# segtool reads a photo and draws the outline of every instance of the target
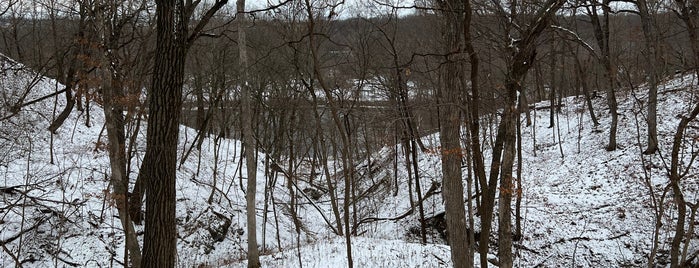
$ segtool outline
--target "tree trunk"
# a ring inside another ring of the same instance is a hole
[[[616,72],[612,64],[612,60],[610,50],[610,46],[609,42],[610,38],[609,22],[610,4],[611,0],[603,0],[602,4],[595,2],[595,5],[587,8],[587,13],[591,20],[596,41],[600,48],[601,54],[598,59],[604,69],[604,77],[607,96],[607,103],[610,110],[611,120],[609,135],[609,142],[605,149],[608,151],[616,150],[617,146],[616,138],[618,121],[618,107],[614,89],[616,78]],[[600,5],[603,13],[601,20],[598,14],[597,5]]]
[[[64,91],[66,100],[66,105],[60,114],[55,119],[47,129],[53,133],[56,133],[58,129],[68,117],[72,111],[74,107],[76,102],[74,97],[72,93],[75,82],[74,80],[75,72],[75,63],[72,63],[67,72],[65,83],[65,87],[66,87]],[[71,61],[75,62],[75,60]]]
[[[517,104],[517,90],[518,85],[512,83],[508,83],[507,94],[507,98],[502,121],[504,133],[503,137],[504,149],[502,162],[501,177],[498,207],[499,214],[498,219],[498,255],[500,263],[500,267],[512,267],[513,263],[512,250],[512,224],[511,220],[512,206],[512,199],[515,189],[513,181],[513,167],[515,155],[516,129],[517,119],[518,113],[516,108]]]
[[[588,108],[593,124],[595,127],[599,125],[599,123],[596,117],[593,106],[590,94],[589,85],[587,79],[587,73],[583,70],[582,65],[580,61],[576,55],[575,60],[575,66],[577,73],[578,80],[584,96],[586,104]]]
[[[255,141],[253,135],[253,112],[252,105],[253,97],[252,90],[248,83],[248,64],[246,42],[246,29],[245,0],[238,0],[236,4],[237,8],[238,30],[238,43],[240,62],[240,66],[243,76],[240,82],[241,97],[242,105],[242,117],[243,145],[245,148],[245,155],[247,175],[246,205],[247,217],[247,233],[248,243],[247,247],[248,263],[248,268],[255,268],[260,267],[259,252],[257,243],[256,222],[256,196],[257,166],[255,154],[256,150]]]
[[[485,171],[485,163],[480,144],[480,113],[479,108],[480,102],[479,57],[473,45],[471,32],[472,9],[470,0],[464,2],[464,19],[463,28],[464,46],[465,50],[468,54],[470,65],[471,97],[469,104],[470,149],[472,153],[474,174],[475,176],[476,185],[480,184],[481,199],[480,206],[478,206],[482,219],[489,219],[481,221],[481,229],[489,231],[482,231],[479,238],[480,248],[480,258],[481,264],[487,263],[488,246],[489,242],[490,219],[493,209],[493,199],[489,193],[493,189],[489,187]],[[474,259],[471,255],[474,251],[469,249],[469,260]],[[469,221],[472,222],[473,220],[469,213]],[[468,208],[471,212],[470,202]],[[469,242],[475,240],[470,238]]]
[[[55,52],[57,74],[58,80],[66,86],[64,92],[66,100],[66,105],[59,115],[55,118],[48,128],[50,132],[55,133],[69,116],[75,106],[76,102],[72,92],[76,82],[75,80],[77,64],[78,62],[77,57],[82,50],[84,46],[77,42],[76,47],[72,49],[71,58],[68,67],[67,74],[64,70],[64,56],[58,51]],[[75,39],[84,38],[85,26],[85,6],[81,4],[79,26]],[[58,42],[59,38],[57,34],[58,30],[56,28],[57,23],[56,16],[50,16],[52,33],[54,45],[58,46]],[[18,48],[18,56],[22,56],[19,52],[19,45]]]
[[[107,133],[111,174],[110,183],[113,188],[112,197],[117,209],[121,225],[124,230],[126,251],[124,255],[124,264],[134,267],[140,267],[142,258],[140,247],[135,229],[129,216],[128,201],[129,174],[127,168],[128,162],[125,129],[124,107],[132,104],[124,101],[126,93],[123,83],[124,77],[120,68],[122,65],[116,53],[119,46],[121,29],[114,27],[110,20],[116,13],[117,6],[106,1],[97,3],[105,8],[95,13],[94,26],[101,49],[95,53],[98,58],[101,69],[100,86],[100,91],[103,102],[103,108],[105,119],[105,126]],[[73,78],[69,77],[70,84],[66,91],[72,91],[73,83]],[[71,77],[76,73],[72,64],[68,72]],[[71,112],[64,110],[66,116]]]
[[[114,101],[122,97],[121,90],[115,83],[111,82],[113,78],[103,80],[102,93],[104,102],[103,107],[105,118],[105,122],[108,140],[110,168],[112,173],[110,182],[113,187],[113,198],[116,205],[121,224],[125,231],[126,247],[130,256],[125,259],[129,261],[133,267],[140,267],[141,261],[141,255],[140,248],[134,227],[129,215],[127,194],[129,181],[126,169],[126,161],[124,124],[123,109],[115,105]],[[108,76],[112,73],[107,69],[104,73]]]
[[[455,267],[473,267],[472,258],[469,258],[468,252],[470,245],[467,238],[467,225],[465,219],[464,202],[461,165],[461,155],[462,149],[460,143],[460,125],[459,110],[456,101],[459,98],[454,96],[457,89],[453,83],[450,88],[449,82],[455,82],[456,69],[456,63],[448,63],[445,69],[445,81],[440,117],[440,136],[442,163],[443,183],[443,194],[445,203],[448,239],[451,251],[452,260]]]
[[[321,72],[320,57],[317,47],[319,45],[316,40],[316,17],[310,0],[305,0],[305,9],[308,21],[309,44],[311,52],[311,57],[313,68],[313,73],[325,95],[327,103],[330,109],[332,120],[339,134],[341,141],[341,157],[344,181],[344,195],[343,210],[344,230],[348,267],[352,268],[354,264],[352,254],[350,218],[351,192],[354,173],[350,170],[354,168],[351,159],[351,152],[350,135],[347,131],[340,116],[340,106],[334,96],[325,80],[325,78]]]
[[[513,168],[516,149],[516,142],[517,136],[515,124],[519,124],[517,117],[519,113],[517,112],[518,96],[522,91],[521,86],[526,75],[535,60],[536,43],[540,35],[550,24],[552,18],[565,1],[561,0],[548,0],[537,12],[530,27],[523,32],[523,37],[514,49],[511,60],[508,64],[508,73],[506,77],[505,89],[507,90],[504,111],[498,135],[502,137],[503,145],[503,156],[502,160],[499,205],[498,256],[501,267],[509,268],[513,266],[511,214],[512,210],[511,205],[512,197],[515,191],[512,180]]]
[[[694,108],[687,117],[682,116],[673,140],[673,145],[671,153],[670,178],[670,185],[673,192],[673,198],[678,208],[678,219],[675,226],[675,233],[671,245],[670,253],[671,257],[671,268],[682,267],[680,261],[680,247],[685,234],[684,227],[685,227],[686,211],[686,202],[684,198],[680,184],[682,176],[680,168],[680,152],[684,138],[685,130],[690,122],[696,118],[699,114],[699,104],[696,104]],[[684,242],[689,244],[689,241]]]
[[[439,124],[443,181],[442,186],[445,205],[448,238],[451,254],[451,258],[455,267],[473,267],[473,257],[469,256],[470,246],[467,233],[468,228],[464,206],[464,197],[462,172],[461,168],[462,158],[462,150],[460,140],[461,119],[459,105],[460,105],[459,78],[462,73],[460,56],[462,58],[461,48],[464,31],[464,14],[459,10],[471,11],[463,8],[470,6],[464,6],[464,1],[447,0],[437,2],[443,10],[444,24],[443,37],[445,41],[446,54],[452,54],[447,57],[447,62],[442,65],[442,84],[439,95]]]
[[[648,135],[647,147],[643,154],[653,154],[658,150],[657,131],[657,90],[659,82],[659,75],[658,70],[659,66],[658,35],[654,23],[654,19],[650,13],[649,7],[646,0],[639,0],[635,3],[638,8],[645,40],[645,46],[647,53],[647,63],[645,66],[649,81],[648,82],[649,91],[648,104],[648,113],[647,117]]]
[[[145,229],[142,266],[147,268],[166,267],[175,267],[176,256],[177,224],[175,219],[176,197],[175,189],[179,122],[182,104],[182,96],[186,50],[186,22],[183,3],[180,1],[156,0],[157,40],[152,82],[148,92],[149,102],[147,136],[147,146],[141,169],[148,196],[146,207]]]
[[[427,244],[426,223],[424,209],[422,199],[423,199],[421,187],[420,180],[418,165],[417,146],[418,148],[417,142],[414,140],[418,138],[412,138],[410,149],[412,157],[412,167],[414,171],[416,189],[418,204],[419,214],[420,218],[421,234],[421,240],[423,244]]]
[[[332,211],[336,221],[336,234],[341,236],[344,234],[342,226],[342,220],[337,199],[336,189],[328,166],[328,154],[326,150],[328,147],[323,136],[322,118],[317,109],[313,109],[313,113],[316,130],[314,147],[314,151],[318,153],[320,157],[320,161],[322,164],[324,174],[326,178],[326,182],[328,189]],[[313,107],[318,107],[317,97],[313,88],[309,88],[310,93],[312,100]]]
[[[550,91],[549,97],[550,103],[549,124],[548,128],[553,128],[555,125],[555,106],[556,86],[557,88],[556,80],[556,76],[557,70],[556,72],[557,58],[556,51],[555,40],[551,40],[553,44],[551,48],[550,63],[550,82],[549,87]],[[553,137],[555,138],[555,134]]]

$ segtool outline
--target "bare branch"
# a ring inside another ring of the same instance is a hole
[[[197,24],[193,29],[187,40],[187,47],[190,47],[195,40],[200,36],[203,29],[208,23],[213,16],[229,1],[227,0],[217,0],[212,7],[208,10]],[[197,0],[196,4],[197,2],[201,0]]]
[[[599,56],[591,45],[586,42],[576,33],[569,29],[556,25],[551,25],[551,29],[552,28],[559,31],[569,35],[574,38],[576,42],[591,53],[595,58],[599,60]]]

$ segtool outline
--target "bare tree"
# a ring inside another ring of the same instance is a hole
[[[699,33],[697,27],[699,27],[699,3],[695,0],[675,0],[679,9],[680,10],[673,10],[682,20],[687,28],[687,32],[690,42],[691,47],[693,52],[694,63],[693,68],[698,77],[699,75]]]
[[[445,42],[444,52],[447,62],[443,64],[441,72],[442,84],[439,89],[439,108],[440,138],[442,163],[443,185],[448,237],[452,260],[455,267],[473,267],[473,256],[469,254],[471,245],[467,233],[467,224],[464,206],[464,192],[461,166],[462,160],[460,107],[461,101],[459,78],[463,72],[462,53],[464,38],[471,35],[465,25],[470,22],[471,14],[470,1],[446,0],[447,1],[436,1],[444,21],[442,34]]]
[[[100,73],[100,92],[102,96],[109,150],[109,156],[111,171],[111,183],[113,187],[114,197],[118,212],[120,221],[125,231],[125,239],[127,251],[124,255],[125,263],[129,263],[135,267],[141,267],[141,252],[134,226],[129,214],[128,201],[129,174],[127,168],[128,161],[125,128],[125,118],[124,113],[127,106],[135,105],[128,100],[137,102],[138,98],[128,97],[125,84],[126,75],[123,71],[124,67],[116,51],[125,46],[122,39],[125,29],[144,10],[145,2],[140,2],[143,5],[125,6],[113,1],[100,1],[90,11],[95,35],[94,39],[99,45],[100,50],[95,53],[99,59]],[[88,3],[83,2],[80,9],[85,9],[89,7]]]
[[[506,96],[504,110],[498,133],[502,137],[503,147],[503,156],[501,164],[499,203],[498,232],[498,254],[500,267],[513,267],[512,247],[511,206],[512,197],[518,189],[513,188],[513,167],[516,149],[516,143],[517,137],[516,126],[519,122],[519,112],[517,111],[518,99],[525,76],[535,60],[536,50],[536,42],[544,31],[548,28],[557,12],[565,2],[564,0],[548,0],[535,10],[533,15],[528,21],[527,27],[519,29],[519,38],[513,44],[511,55],[508,59],[507,73],[505,79]],[[517,14],[517,9],[513,8],[511,12],[512,17]],[[493,163],[500,161],[494,152]]]
[[[647,147],[643,154],[653,154],[658,150],[657,117],[657,92],[660,76],[658,68],[662,68],[657,64],[660,64],[658,46],[659,38],[652,11],[652,4],[645,0],[636,0],[636,4],[641,21],[645,42],[647,64],[644,65],[648,78],[648,111],[647,118],[648,132]]]
[[[674,236],[671,243],[670,254],[670,263],[672,268],[681,267],[688,267],[684,262],[685,260],[680,258],[682,255],[680,249],[681,244],[685,238],[685,228],[687,213],[687,203],[684,196],[680,182],[689,172],[689,168],[682,169],[681,163],[681,148],[684,142],[685,131],[691,121],[695,119],[699,114],[699,104],[696,104],[691,112],[686,116],[682,116],[674,136],[671,154],[671,163],[669,168],[670,184],[673,194],[673,199],[677,205],[678,213]],[[686,163],[687,167],[691,166],[697,156],[696,151],[691,157],[690,163]],[[684,243],[689,243],[689,241],[684,241]]]
[[[600,49],[600,54],[598,58],[604,69],[604,78],[607,95],[607,103],[610,109],[611,121],[609,136],[609,141],[606,147],[606,151],[611,151],[616,150],[617,146],[616,140],[618,120],[617,103],[615,87],[616,75],[616,71],[613,66],[612,57],[610,50],[610,21],[609,17],[611,12],[610,0],[602,0],[602,4],[596,0],[592,0],[589,5],[586,5],[586,10],[592,24],[595,38]],[[602,8],[602,14],[600,19],[598,7]]]
[[[155,61],[151,86],[148,91],[149,103],[146,151],[140,171],[145,181],[147,197],[145,229],[142,267],[174,267],[176,258],[176,243],[177,237],[175,216],[176,196],[175,186],[180,112],[182,107],[182,94],[185,59],[189,46],[199,35],[206,24],[221,7],[226,4],[228,0],[217,0],[192,30],[188,30],[189,19],[199,2],[179,0],[156,0],[156,16],[157,44],[155,54]]]
[[[327,105],[330,109],[332,121],[339,133],[341,143],[339,147],[341,151],[342,171],[344,182],[344,192],[343,211],[344,231],[348,264],[350,268],[354,266],[352,255],[350,213],[352,200],[351,198],[352,184],[354,177],[351,148],[350,134],[341,113],[341,105],[326,80],[325,75],[321,72],[320,57],[318,50],[319,43],[317,39],[320,36],[317,27],[318,27],[319,15],[314,12],[315,7],[310,0],[304,0],[304,7],[307,18],[308,39],[311,55],[313,76],[317,81],[324,94]],[[334,9],[336,7],[329,3],[325,3],[325,7]],[[335,15],[332,10],[330,18]]]
[[[247,175],[246,205],[247,215],[248,259],[248,268],[255,268],[260,267],[259,252],[257,245],[256,220],[256,207],[255,203],[256,197],[257,170],[256,145],[253,130],[253,111],[252,107],[253,97],[252,90],[248,80],[248,66],[247,51],[246,32],[247,22],[245,11],[245,0],[237,0],[236,4],[237,8],[238,32],[238,44],[240,61],[239,62],[242,74],[242,78],[239,84],[241,93],[242,113],[243,147],[244,145]]]

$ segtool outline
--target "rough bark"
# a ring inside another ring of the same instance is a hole
[[[205,13],[189,34],[188,27],[189,17],[200,1],[190,2],[186,7],[183,0],[156,0],[156,47],[151,85],[148,91],[148,123],[146,139],[146,150],[138,179],[143,181],[148,198],[146,206],[145,228],[142,267],[174,267],[176,260],[177,223],[175,219],[176,197],[175,183],[176,179],[177,153],[179,122],[182,106],[185,61],[187,50],[199,36],[203,28],[221,7],[226,4],[228,0],[217,0]]]
[[[177,224],[175,220],[176,196],[175,189],[179,120],[182,104],[182,93],[183,87],[186,38],[186,27],[183,2],[171,0],[158,0],[156,9],[157,41],[152,83],[149,89],[149,114],[148,118],[146,151],[140,172],[145,180],[145,186],[148,197],[146,204],[145,228],[142,267],[175,267],[176,254]]]
[[[442,65],[441,75],[443,83],[439,90],[439,124],[443,179],[442,177],[443,196],[445,204],[448,240],[450,247],[452,261],[455,267],[473,267],[473,257],[469,255],[471,245],[468,240],[466,215],[464,205],[464,199],[463,182],[461,166],[462,160],[462,150],[460,139],[461,120],[459,107],[461,98],[459,78],[462,73],[462,49],[464,29],[464,1],[447,0],[438,2],[441,9],[444,22],[443,36],[445,43],[445,51],[447,55],[447,62]]]

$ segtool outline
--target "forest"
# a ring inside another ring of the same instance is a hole
[[[214,0],[6,0],[0,7],[0,267],[635,267],[699,267],[699,163],[699,0],[417,0],[280,0],[257,2]]]

